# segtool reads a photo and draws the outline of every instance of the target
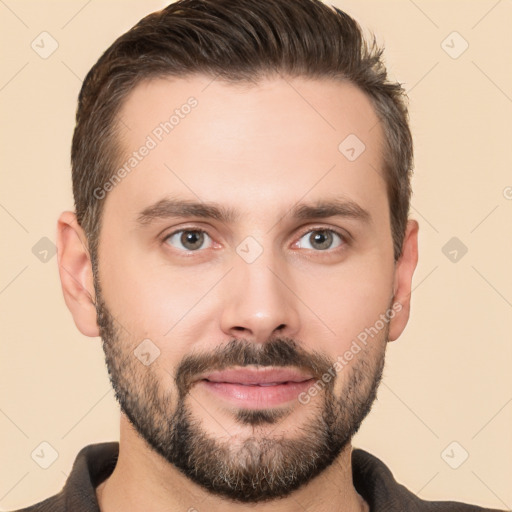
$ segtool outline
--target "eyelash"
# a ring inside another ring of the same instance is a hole
[[[301,239],[307,234],[317,232],[329,232],[333,233],[339,237],[341,241],[341,245],[332,249],[321,250],[307,249],[308,251],[312,251],[317,253],[334,254],[346,248],[346,246],[350,244],[350,238],[345,234],[335,229],[322,226],[317,226],[309,229],[301,233],[297,241]],[[165,235],[162,239],[162,243],[166,243],[171,237],[179,233],[188,232],[192,232],[206,234],[213,242],[213,239],[206,230],[198,227],[190,226],[192,227],[185,227]],[[177,249],[175,249],[178,253],[182,253],[182,255],[186,255],[203,252],[205,249],[199,249],[194,251]]]

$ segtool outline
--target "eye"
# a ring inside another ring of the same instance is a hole
[[[316,230],[311,230],[304,234],[296,245],[300,248],[312,249],[314,250],[323,251],[336,248],[344,244],[346,242],[342,234],[330,229],[314,229]],[[338,244],[333,247],[333,242],[336,242],[338,238]]]
[[[182,229],[171,234],[164,238],[164,242],[168,242],[176,248],[183,251],[190,252],[194,252],[202,248],[208,248],[212,246],[212,241],[205,231],[197,229]],[[204,246],[205,242],[209,245]]]

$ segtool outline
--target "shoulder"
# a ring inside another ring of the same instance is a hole
[[[99,510],[97,502],[95,488],[111,474],[116,464],[119,450],[119,442],[107,442],[103,443],[92,444],[82,448],[76,457],[71,471],[63,488],[59,493],[38,503],[12,512],[66,512],[71,510],[75,512],[98,512]]]
[[[352,463],[353,481],[356,489],[370,506],[372,512],[396,511],[421,512],[501,512],[496,509],[483,508],[475,505],[451,501],[430,501],[422,500],[404,486],[398,483],[389,469],[383,462],[373,455],[361,449],[355,448],[352,453]]]

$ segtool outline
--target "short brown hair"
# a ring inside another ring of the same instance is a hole
[[[386,70],[381,58],[383,50],[377,46],[374,37],[370,45],[365,39],[357,22],[340,10],[316,0],[180,0],[159,11],[148,15],[115,41],[103,54],[87,75],[80,91],[71,154],[73,190],[77,219],[86,234],[94,270],[104,202],[92,192],[110,179],[119,164],[121,149],[116,133],[119,112],[126,97],[143,80],[167,76],[182,77],[193,74],[204,74],[231,82],[257,82],[259,78],[274,73],[311,78],[329,78],[349,81],[368,95],[382,124],[385,139],[384,170],[387,187],[395,261],[400,256],[407,222],[411,192],[410,184],[413,156],[412,138],[409,127],[405,93],[400,84],[388,81]]]

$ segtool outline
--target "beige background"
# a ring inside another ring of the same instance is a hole
[[[336,2],[385,43],[390,76],[404,83],[409,95],[416,154],[412,216],[420,221],[420,261],[414,280],[411,322],[401,338],[389,346],[385,374],[378,401],[353,443],[379,456],[391,468],[397,480],[424,499],[454,499],[502,509],[512,508],[511,470],[512,450],[512,350],[510,340],[512,301],[512,150],[512,70],[511,1],[351,0]],[[77,331],[62,298],[55,255],[43,262],[31,251],[44,236],[55,242],[57,217],[62,210],[73,209],[69,154],[78,91],[85,74],[110,43],[144,15],[165,6],[164,1],[42,1],[0,0],[2,63],[0,81],[2,183],[0,191],[0,219],[2,230],[0,301],[2,320],[2,352],[0,372],[0,428],[1,432],[0,509],[14,509],[43,499],[61,490],[77,452],[88,443],[118,439],[118,409],[106,374],[99,338],[88,339]],[[60,45],[52,55],[43,60],[30,46],[43,30],[48,32]],[[45,440],[58,452],[58,459],[47,469],[42,469],[30,455]],[[441,250],[453,236],[469,249],[453,263]],[[462,459],[464,449],[470,456],[458,469],[450,468]],[[457,58],[451,58],[463,49],[465,40],[470,46]]]

